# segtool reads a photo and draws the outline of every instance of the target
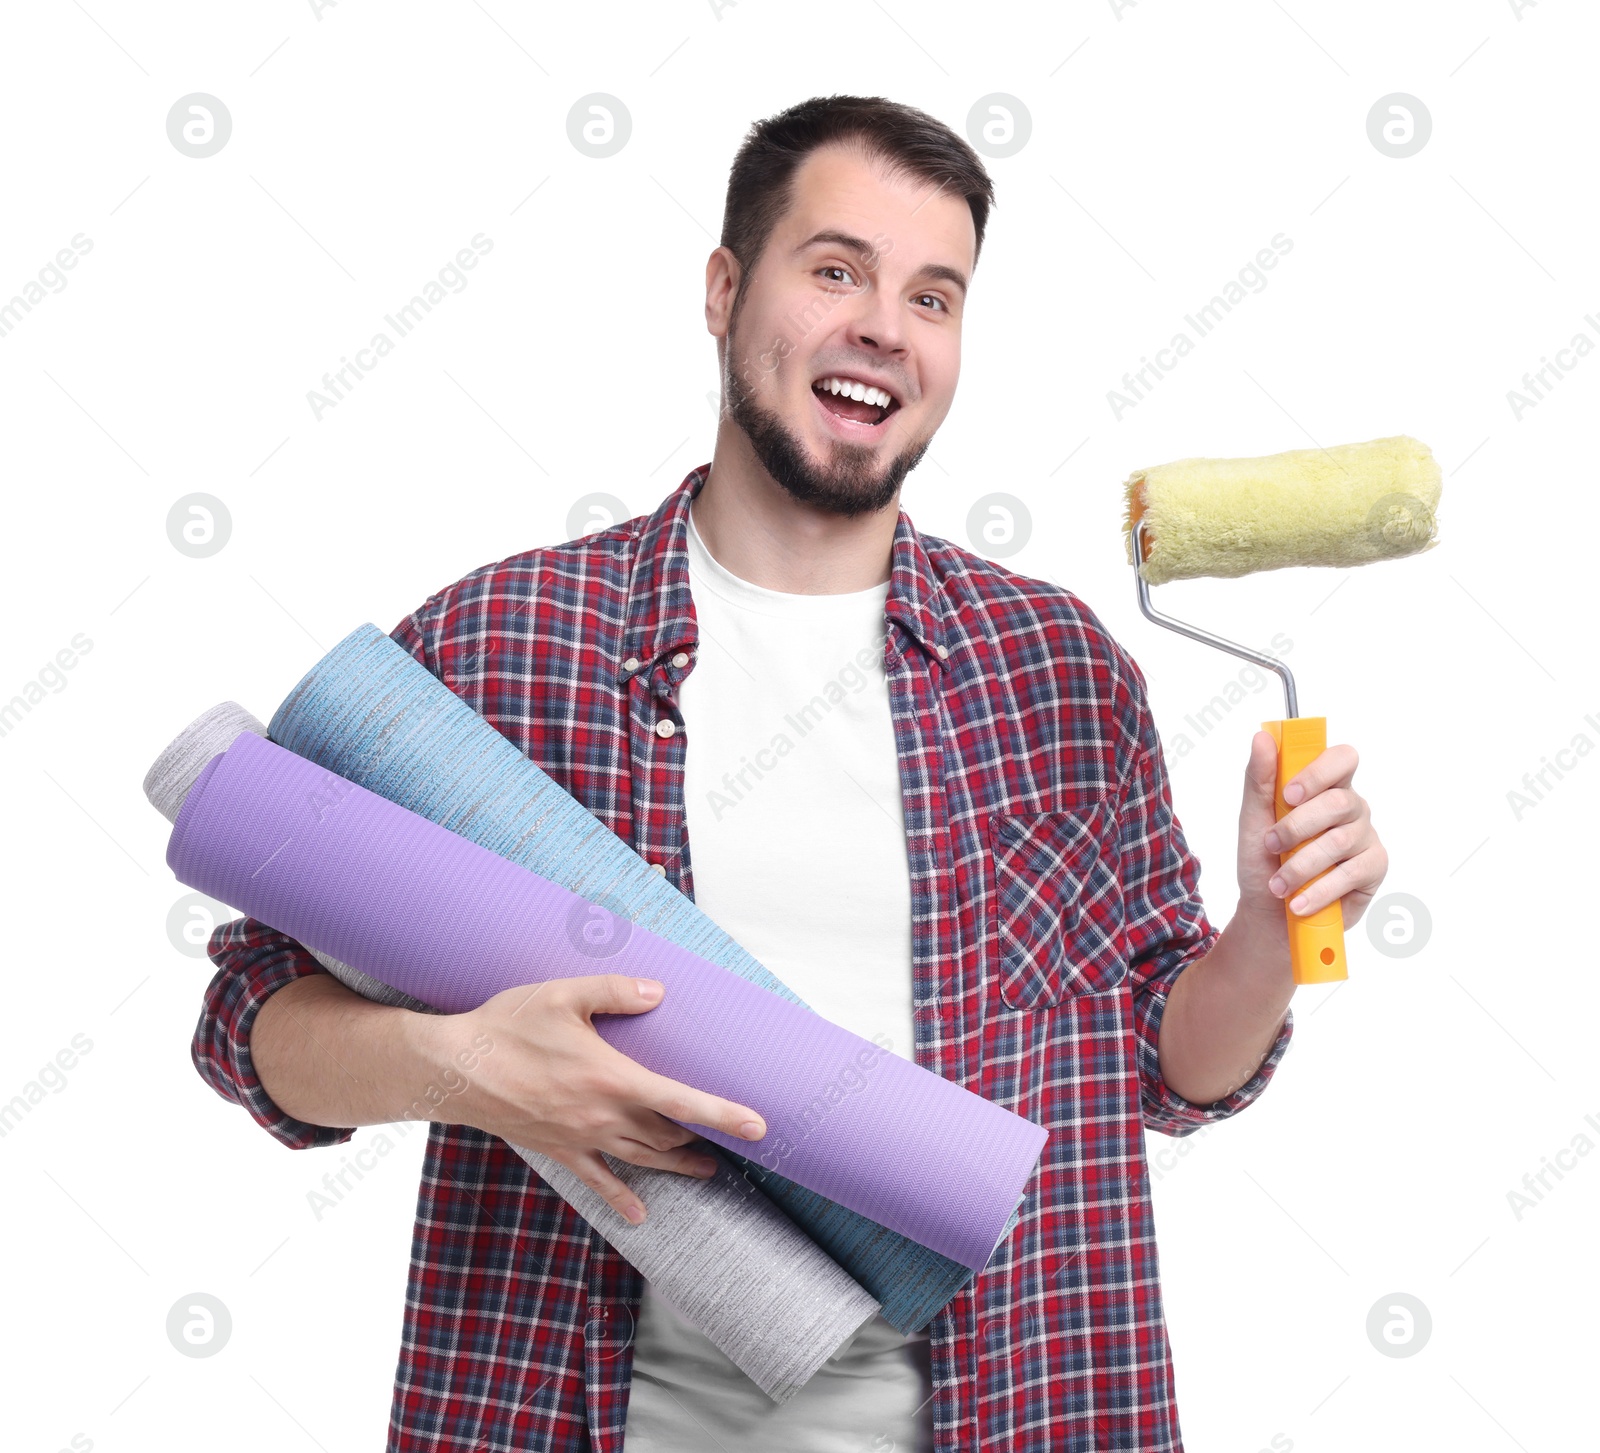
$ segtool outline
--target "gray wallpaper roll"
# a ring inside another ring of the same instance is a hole
[[[881,1308],[878,1302],[710,1145],[703,1147],[718,1163],[717,1175],[705,1181],[604,1156],[609,1167],[649,1206],[648,1220],[635,1227],[561,1163],[515,1144],[510,1147],[649,1281],[663,1297],[778,1404],[787,1400]],[[144,778],[145,795],[170,823],[174,821],[204,764],[245,731],[267,738],[268,728],[238,704],[226,701],[201,714],[161,753]],[[374,1001],[432,1013],[435,1009],[315,950],[316,960],[355,992]]]

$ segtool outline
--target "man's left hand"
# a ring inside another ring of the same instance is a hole
[[[1388,857],[1372,826],[1368,802],[1350,786],[1359,759],[1349,744],[1331,745],[1290,780],[1284,793],[1292,809],[1280,820],[1276,819],[1275,794],[1277,747],[1269,731],[1254,734],[1246,776],[1238,849],[1239,911],[1271,922],[1284,923],[1283,900],[1301,917],[1339,899],[1346,929],[1362,917],[1387,872]],[[1280,866],[1279,853],[1294,848],[1293,855]],[[1307,890],[1305,884],[1328,869],[1332,868]]]

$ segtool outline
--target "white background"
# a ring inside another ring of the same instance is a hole
[[[1411,433],[1431,446],[1446,476],[1436,550],[1362,571],[1302,570],[1157,588],[1157,608],[1256,646],[1287,633],[1304,711],[1355,747],[1396,890],[1427,906],[1432,936],[1409,958],[1380,953],[1363,923],[1348,932],[1349,981],[1296,993],[1296,1041],[1260,1104],[1185,1143],[1150,1135],[1164,1283],[1188,1450],[1572,1449],[1593,1436],[1579,1405],[1592,1374],[1600,1156],[1570,1150],[1600,1142],[1591,897],[1594,752],[1518,818],[1507,794],[1578,734],[1600,743],[1600,694],[1591,654],[1596,477],[1588,438],[1600,361],[1589,354],[1518,419],[1507,392],[1594,322],[1595,14],[1579,4],[1088,1],[1055,7],[665,3],[590,7],[473,2],[119,6],[88,0],[8,13],[0,300],[19,291],[81,232],[93,248],[1,341],[8,625],[0,650],[0,701],[22,691],[80,631],[93,647],[1,741],[11,1011],[0,1018],[0,1101],[20,1092],[79,1033],[93,1046],[0,1142],[8,1274],[7,1447],[97,1448],[376,1449],[386,1429],[422,1137],[415,1132],[318,1220],[306,1195],[356,1147],[291,1154],[196,1078],[188,1045],[211,966],[170,944],[166,827],[139,791],[152,757],[201,708],[232,697],[265,718],[312,661],[363,620],[386,631],[429,594],[488,560],[571,537],[574,506],[601,491],[644,513],[712,453],[716,359],[701,307],[731,156],[750,122],[818,92],[876,93],[921,106],[963,133],[978,98],[1004,92],[1032,117],[1028,144],[988,163],[999,194],[966,316],[963,377],[953,411],[901,500],[921,530],[963,543],[973,503],[1000,490],[1026,502],[1033,532],[1006,565],[1074,589],[1144,668],[1210,913],[1232,914],[1238,800],[1251,732],[1283,709],[1274,683],[1178,757],[1175,734],[1244,664],[1144,621],[1120,549],[1121,482],[1132,469],[1190,455],[1238,456]],[[480,231],[494,246],[454,293],[320,421],[306,394]],[[1106,395],[1281,231],[1294,245],[1268,278],[1120,421]],[[165,1336],[168,1308],[200,1290],[228,1306],[234,1331],[217,1357],[183,1358]],[[193,560],[168,543],[168,510],[197,490],[225,502],[233,533],[220,553]],[[182,155],[165,132],[172,104],[198,90],[226,103],[233,135],[208,159]],[[591,91],[620,98],[633,119],[627,146],[598,160],[568,142],[568,110]],[[1397,1291],[1427,1306],[1433,1333],[1413,1357],[1380,1356],[1365,1331],[1370,1308]],[[1368,140],[1368,111],[1393,91],[1419,97],[1433,118],[1428,145],[1398,160]],[[1568,1167],[1519,1217],[1507,1195],[1564,1150]]]

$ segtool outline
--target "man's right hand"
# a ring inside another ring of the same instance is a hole
[[[688,1121],[755,1141],[767,1133],[763,1117],[749,1108],[652,1072],[610,1046],[593,1027],[593,1015],[645,1013],[662,1000],[661,983],[614,973],[553,980],[504,990],[474,1010],[452,1015],[423,1015],[415,1025],[425,1054],[437,1063],[474,1066],[464,1073],[467,1084],[439,1107],[433,1118],[469,1125],[546,1156],[569,1168],[631,1222],[643,1222],[646,1213],[637,1196],[605,1163],[600,1152],[634,1164],[704,1177],[714,1174],[717,1164],[702,1148],[709,1142],[675,1121]]]

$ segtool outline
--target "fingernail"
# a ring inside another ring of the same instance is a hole
[[[1281,840],[1275,830],[1269,830],[1265,835],[1264,843],[1267,849],[1275,852],[1281,850]]]
[[[1268,885],[1270,890],[1274,895],[1281,896],[1285,890],[1285,881],[1280,877],[1275,877],[1270,880]]]
[[[761,1139],[765,1133],[765,1129],[758,1121],[745,1121],[740,1128],[740,1132],[746,1139]]]
[[[654,1000],[660,994],[660,985],[654,981],[649,981],[641,979],[636,979],[636,987],[641,998],[647,1001]]]
[[[1284,799],[1292,804],[1298,804],[1304,795],[1304,788],[1302,784],[1296,782],[1288,785],[1284,791]]]
[[[643,1208],[636,1204],[629,1204],[624,1209],[623,1214],[633,1224],[640,1224],[644,1220],[645,1214]]]
[[[1291,901],[1291,907],[1294,912],[1304,914],[1308,903],[1308,899],[1306,895],[1300,895]]]
[[[707,1158],[695,1162],[692,1167],[694,1173],[698,1176],[709,1178],[715,1174],[717,1168],[715,1162]]]

